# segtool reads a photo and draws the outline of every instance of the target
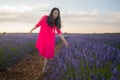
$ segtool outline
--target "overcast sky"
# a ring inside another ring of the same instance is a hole
[[[73,33],[91,33],[96,32],[94,33],[116,32],[120,32],[120,4],[119,6],[120,0],[2,0],[2,1],[0,0],[0,33],[3,32],[29,32],[32,27],[36,24],[43,15],[49,15],[49,13],[53,7],[57,7],[59,8],[61,12],[62,24],[62,29],[61,27],[62,32]],[[32,32],[38,32],[40,28],[39,28]]]

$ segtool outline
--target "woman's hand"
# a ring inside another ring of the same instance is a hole
[[[36,29],[38,27],[34,26],[30,31],[28,34],[29,35],[31,35],[32,31]]]
[[[63,42],[66,47],[68,48],[69,46],[69,41],[68,43],[62,34],[58,34],[58,35]]]
[[[31,31],[27,34],[30,35],[31,35],[32,31]]]
[[[69,46],[69,42],[65,41],[64,44],[68,49]]]

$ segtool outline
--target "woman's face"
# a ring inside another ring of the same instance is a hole
[[[58,16],[58,10],[54,10],[53,13],[53,17],[55,20]]]

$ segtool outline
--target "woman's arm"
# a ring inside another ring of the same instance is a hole
[[[62,34],[58,34],[58,35],[65,45],[67,47],[69,47],[69,44],[66,40]]]
[[[35,29],[39,27],[36,27],[36,24],[29,32],[30,35],[34,29],[35,31]]]
[[[33,30],[34,30],[40,26],[47,17],[45,14],[43,17],[42,15],[42,17],[34,27],[30,30],[29,34],[31,34]]]

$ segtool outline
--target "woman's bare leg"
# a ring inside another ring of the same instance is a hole
[[[52,59],[47,59],[50,61],[52,61]]]
[[[46,67],[48,60],[47,58],[44,58],[44,62],[42,71],[43,73],[46,72]]]

